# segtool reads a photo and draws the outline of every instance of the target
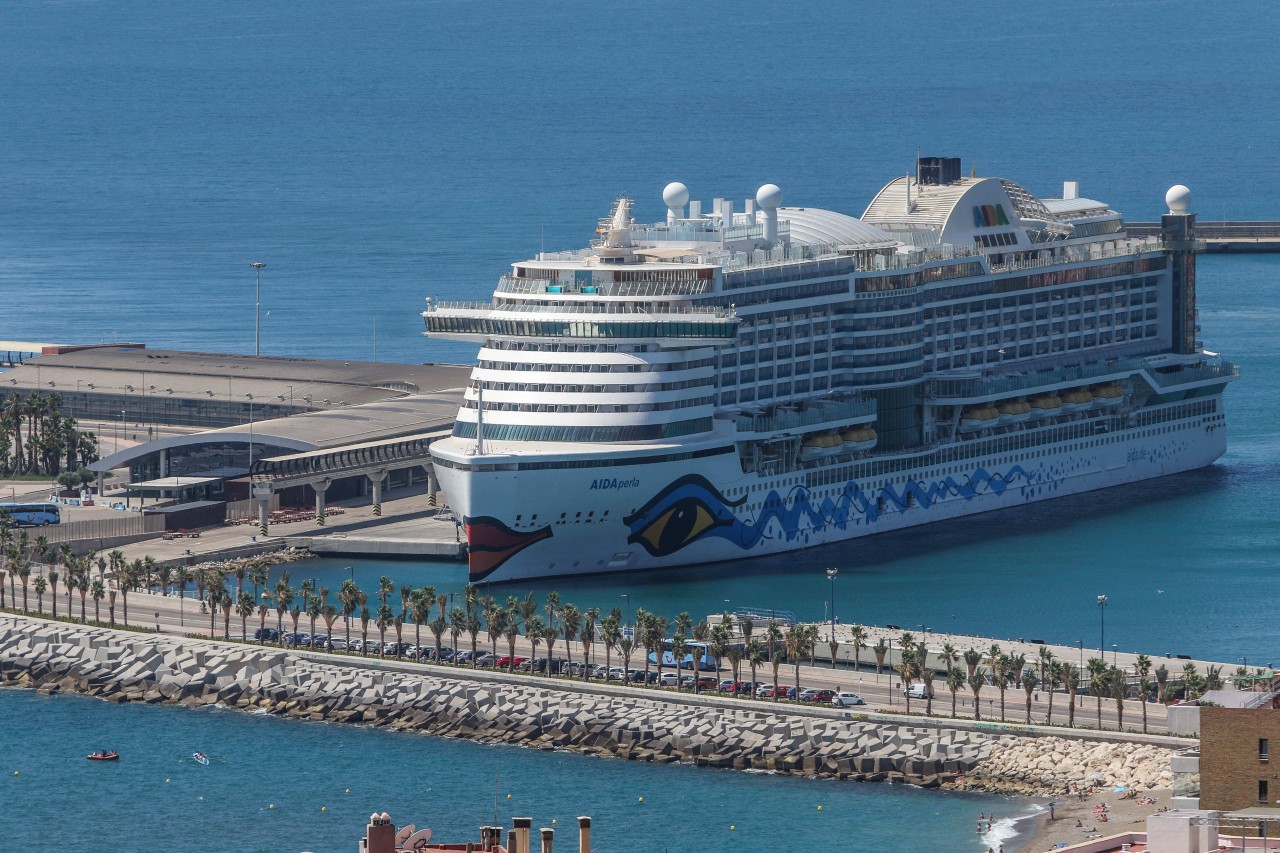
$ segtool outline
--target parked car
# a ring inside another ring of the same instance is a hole
[[[726,679],[721,681],[720,681],[716,689],[721,693],[735,693],[738,682],[731,679]]]
[[[472,657],[472,652],[468,650],[459,650],[453,657],[453,662],[460,664],[469,664]]]
[[[481,653],[476,659],[476,666],[480,668],[493,668],[496,661],[497,657],[491,653]]]
[[[664,687],[671,686],[679,686],[680,676],[677,672],[664,671],[658,679],[659,684]]]
[[[827,689],[821,689],[812,688],[804,690],[800,693],[799,698],[801,701],[822,703],[830,703],[835,695],[834,691]]]
[[[703,673],[698,676],[698,686],[700,690],[715,689],[718,683],[716,675]]]
[[[503,655],[496,660],[495,669],[506,669],[509,667],[520,668],[527,661],[527,657],[519,656]]]
[[[608,670],[607,679],[610,681],[622,682],[628,680],[627,671],[620,667],[613,667]]]
[[[755,688],[754,695],[758,698],[767,698],[772,697],[774,686],[773,684],[762,683]]]
[[[261,627],[255,631],[253,638],[256,640],[274,642],[279,640],[279,632],[276,628]]]
[[[849,707],[862,706],[867,703],[862,697],[855,693],[842,691],[835,694],[830,703],[836,707]]]
[[[628,670],[627,669],[628,681],[634,683],[645,683],[645,674],[643,670],[633,668]]]
[[[330,638],[329,645],[330,649],[334,651],[348,651],[348,645],[345,639],[341,637]]]

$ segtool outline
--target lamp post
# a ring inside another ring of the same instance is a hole
[[[267,265],[261,262],[253,262],[250,267],[255,271],[255,356],[260,355],[260,275],[261,269]]]
[[[1083,640],[1078,638],[1077,642],[1079,650],[1079,673],[1083,674]],[[1083,697],[1078,695],[1078,703],[1079,707],[1083,707]]]
[[[632,634],[631,628],[630,605],[630,598],[629,594],[621,594],[621,596],[625,602],[625,612],[626,616],[624,624],[624,636],[630,637]]]
[[[834,594],[834,584],[839,571],[835,567],[826,569],[826,574],[830,584],[830,625],[831,639],[834,639],[834,627],[836,620],[836,612]]]
[[[1105,658],[1105,611],[1108,601],[1108,596],[1104,594],[1097,596],[1097,604],[1099,608],[1100,616],[1100,656]]]
[[[1117,645],[1112,643],[1113,655],[1113,667],[1116,667],[1118,664],[1118,658]]]

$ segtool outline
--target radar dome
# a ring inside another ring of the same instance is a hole
[[[687,186],[680,182],[672,182],[665,187],[662,194],[664,202],[668,208],[675,209],[681,208],[688,202],[690,195]]]
[[[782,190],[775,184],[770,183],[762,186],[758,189],[756,196],[756,200],[760,207],[765,210],[775,210],[782,205]]]
[[[1188,187],[1181,185],[1175,185],[1168,190],[1165,196],[1165,200],[1171,214],[1183,214],[1188,212],[1191,200],[1191,192]]]

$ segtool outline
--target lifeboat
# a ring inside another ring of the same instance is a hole
[[[835,432],[825,432],[807,436],[802,443],[800,451],[800,460],[807,461],[834,456],[841,452],[843,448],[843,442],[839,434]]]
[[[1122,403],[1125,396],[1125,388],[1120,384],[1115,382],[1093,387],[1090,393],[1095,404],[1103,406],[1114,406]]]
[[[1032,415],[1038,417],[1046,417],[1061,414],[1063,410],[1063,400],[1055,394],[1045,394],[1030,399],[1029,403]]]
[[[989,428],[998,425],[1000,418],[1000,412],[996,407],[987,405],[964,410],[961,416],[960,429],[966,431]]]
[[[871,450],[876,446],[878,439],[876,431],[872,427],[863,426],[848,429],[841,431],[840,436],[842,440],[842,450],[846,452],[863,452]]]
[[[1031,417],[1031,407],[1029,403],[1023,400],[1004,401],[996,407],[1000,415],[1000,424],[1007,424],[1026,422]]]
[[[119,756],[118,752],[114,751],[106,751],[89,754],[85,757],[89,760],[102,761],[111,761],[118,760]]]
[[[1077,388],[1066,392],[1062,397],[1062,407],[1064,412],[1078,412],[1085,411],[1093,406],[1093,394],[1087,388]]]

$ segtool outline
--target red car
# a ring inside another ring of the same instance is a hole
[[[497,669],[518,668],[529,659],[522,656],[518,656],[503,655],[496,660],[493,668]]]

